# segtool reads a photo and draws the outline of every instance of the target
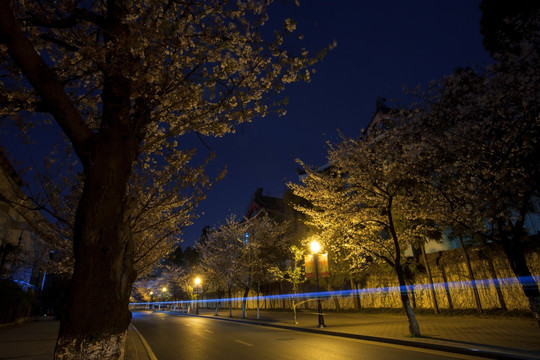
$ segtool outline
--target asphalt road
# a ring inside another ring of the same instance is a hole
[[[233,359],[244,360],[256,359],[263,360],[292,359],[290,360],[313,359],[335,360],[342,359],[350,360],[361,359],[377,360],[382,359],[480,359],[475,357],[423,349],[344,338],[255,325],[245,324],[191,316],[176,316],[160,313],[133,312],[133,324],[147,341],[158,360],[229,360]]]

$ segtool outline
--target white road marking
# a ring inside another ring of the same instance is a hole
[[[183,324],[189,327],[193,326],[192,325],[187,323]]]
[[[235,340],[235,342],[248,346],[252,347],[255,345],[245,342],[244,342],[240,340]]]
[[[210,333],[215,333],[213,331],[207,330],[206,329],[203,331]]]

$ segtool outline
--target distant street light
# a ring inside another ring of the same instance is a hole
[[[152,310],[154,309],[153,296],[154,292],[152,291],[150,291],[151,300],[150,298],[150,300],[152,304]]]
[[[319,283],[319,271],[318,256],[321,249],[320,243],[313,239],[310,244],[310,248],[313,255],[313,258],[315,270],[316,282],[318,297],[317,296],[318,308],[318,328],[322,328],[326,327],[322,311],[322,307],[319,292],[320,292]]]
[[[200,277],[196,277],[194,281],[195,285],[196,293],[196,315],[199,315],[199,296],[201,283],[201,279]]]
[[[164,287],[160,290],[162,291],[161,298],[162,296],[162,301],[166,301],[167,299],[167,291],[168,291],[167,287]]]

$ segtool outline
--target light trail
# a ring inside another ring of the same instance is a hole
[[[414,285],[385,287],[362,289],[310,292],[294,294],[283,294],[245,297],[245,301],[264,300],[269,300],[284,299],[297,300],[301,298],[315,298],[348,297],[357,295],[378,294],[393,292],[410,291],[412,288],[425,290],[430,288],[432,284],[418,284]],[[484,279],[474,281],[477,288],[495,288],[495,280],[497,280],[500,287],[514,286],[520,284],[524,287],[537,286],[540,281],[540,275],[526,277],[516,278],[515,277],[498,279]],[[218,302],[224,303],[233,302],[244,301],[244,297],[236,297],[234,298],[220,298],[192,300],[167,301],[159,302],[148,302],[130,303],[129,306],[166,305],[190,305],[198,302],[199,304],[210,303],[216,304]],[[434,288],[441,287],[441,289],[452,288],[460,290],[473,287],[473,281],[459,281],[444,283],[433,283]]]

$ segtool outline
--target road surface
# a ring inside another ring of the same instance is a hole
[[[408,359],[480,359],[474,357],[431,350],[338,337],[227,321],[202,317],[169,315],[165,313],[134,312],[132,322],[148,343],[158,360],[248,360],[252,359],[263,360],[273,360],[282,359],[287,360],[314,359],[334,360],[343,359],[349,360],[364,359],[374,360],[383,359],[399,360]]]

